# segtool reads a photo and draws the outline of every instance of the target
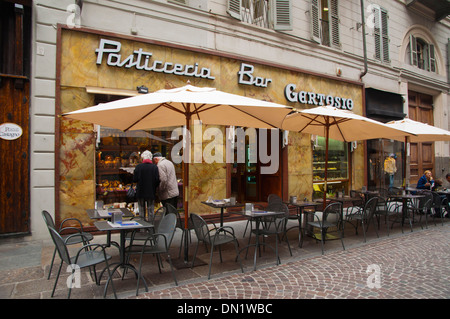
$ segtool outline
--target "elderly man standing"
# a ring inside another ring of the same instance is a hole
[[[177,208],[177,205],[179,193],[178,184],[176,176],[175,168],[172,162],[163,157],[161,153],[157,152],[153,155],[153,162],[157,165],[159,173],[160,183],[158,189],[158,194],[161,201],[164,207],[167,207],[167,204],[170,204],[176,208]]]

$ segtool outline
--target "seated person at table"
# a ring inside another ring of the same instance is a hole
[[[450,173],[447,173],[444,180],[443,181],[443,185],[444,189],[450,189]]]
[[[431,171],[427,170],[424,173],[424,174],[418,181],[416,188],[419,189],[426,189],[431,190],[433,187],[434,189],[435,182],[432,176],[432,175]]]

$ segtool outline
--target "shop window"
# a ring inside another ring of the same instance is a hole
[[[171,131],[160,130],[144,131],[123,131],[102,126],[95,126],[97,136],[96,143],[96,201],[102,201],[107,205],[122,206],[126,201],[126,192],[132,184],[132,180],[135,167],[141,162],[141,153],[147,149],[153,153],[159,152],[165,157],[171,160],[171,153],[172,147],[179,141],[173,141],[170,139]],[[180,208],[182,204],[182,165],[174,162],[175,167],[180,190],[179,203]],[[96,95],[95,104],[112,101],[123,98],[123,96]]]
[[[338,0],[311,0],[311,8],[310,12],[311,16],[311,29],[312,39],[316,42],[327,46],[340,47],[339,28]]]
[[[334,197],[337,193],[342,191],[348,194],[349,188],[349,176],[348,153],[348,147],[347,143],[336,140],[330,139],[328,148],[329,150],[328,154],[327,187],[328,196]],[[313,164],[314,197],[322,197],[325,174],[326,145],[325,144],[326,141],[324,137],[316,136],[314,139]]]
[[[266,28],[272,28],[275,30],[292,30],[291,4],[291,0],[276,0],[272,1],[266,0],[228,0],[227,11],[230,15],[230,16],[243,22]],[[273,7],[271,6],[273,2]]]
[[[407,51],[409,52],[409,63],[421,69],[431,72],[436,72],[435,48],[433,44],[427,43],[424,39],[410,35],[409,47]]]
[[[403,185],[403,165],[404,147],[402,142],[383,139],[367,140],[368,168],[368,188],[372,190],[379,188],[400,187]]]
[[[374,24],[374,31],[375,53],[375,59],[383,62],[390,63],[389,46],[388,20],[388,14],[386,10],[377,6],[373,6]]]

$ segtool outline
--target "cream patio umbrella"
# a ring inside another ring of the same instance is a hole
[[[144,130],[175,126],[185,126],[189,131],[191,120],[198,119],[204,124],[240,126],[258,128],[279,128],[286,115],[292,111],[291,107],[220,91],[209,87],[198,87],[190,85],[177,88],[160,90],[155,92],[97,105],[61,115],[64,117],[88,122],[125,131],[132,130]],[[188,146],[184,152],[184,175],[183,179],[184,191],[185,229],[188,229],[188,210],[189,164],[190,155]]]
[[[410,136],[392,136],[389,138],[405,142],[405,146],[403,169],[403,184],[406,189],[406,155],[407,143],[431,142],[438,141],[450,141],[450,131],[445,130],[425,123],[415,121],[407,118],[401,120],[388,122],[386,125],[393,128],[415,134]]]
[[[354,113],[350,111],[338,109],[330,106],[319,106],[314,108],[302,110],[288,115],[281,126],[281,129],[324,136],[326,141],[324,181],[324,193],[323,204],[325,209],[326,201],[328,170],[328,146],[330,138],[346,142],[379,138],[392,138],[392,136],[410,136],[415,134],[401,131],[382,123]]]

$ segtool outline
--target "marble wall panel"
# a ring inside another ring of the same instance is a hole
[[[61,48],[61,112],[67,112],[93,105],[94,96],[86,93],[85,86],[91,86],[135,90],[137,86],[146,85],[151,92],[164,88],[182,87],[188,81],[193,85],[216,88],[223,91],[292,106],[300,109],[313,106],[287,101],[284,95],[284,87],[291,82],[297,86],[296,92],[300,90],[354,99],[354,113],[362,114],[362,87],[336,80],[255,63],[251,63],[254,67],[253,76],[272,79],[267,88],[237,84],[237,77],[242,61],[235,59],[160,45],[123,39],[119,39],[71,30],[63,30]],[[85,216],[84,207],[93,204],[95,195],[95,181],[94,168],[95,142],[92,125],[78,121],[61,119],[60,172],[60,198],[61,216]],[[122,45],[121,54],[122,60],[140,48],[152,54],[150,65],[154,60],[191,65],[198,63],[198,68],[209,67],[214,80],[160,73],[132,68],[106,66],[106,54],[100,66],[96,64],[97,56],[95,52],[102,37],[120,41]],[[202,163],[190,163],[190,190],[189,199],[191,212],[208,213],[212,212],[211,208],[199,203],[209,197],[226,198],[226,162],[224,149],[217,149],[218,157],[223,159],[223,163],[206,164],[204,157]],[[290,132],[289,137],[288,162],[288,194],[311,198],[312,190],[312,152],[310,135]],[[353,154],[353,183],[358,186],[364,175],[364,156],[362,145]],[[211,151],[211,140],[194,141],[192,145],[193,152]],[[226,136],[225,127],[220,127],[223,133],[223,142],[225,146]],[[215,126],[202,126],[202,135],[207,128]],[[82,208],[74,206],[79,203],[82,198]]]
[[[95,180],[95,171],[94,167],[95,163],[95,134],[69,133],[61,133],[60,156],[60,180]]]
[[[95,184],[94,180],[68,180],[64,181],[61,181],[59,194],[60,196],[60,220],[67,218],[77,218],[81,220],[84,225],[93,225],[93,221],[87,216],[86,209],[93,208],[93,204],[95,200]]]

